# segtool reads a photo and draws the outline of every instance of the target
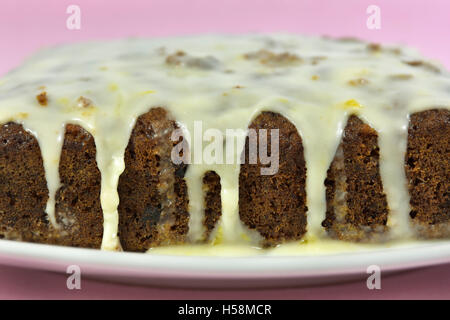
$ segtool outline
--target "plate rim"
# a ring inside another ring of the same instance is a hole
[[[259,256],[227,257],[183,256],[151,254],[127,252],[109,252],[96,249],[75,248],[33,243],[29,243],[6,240],[0,240],[0,264],[49,271],[65,272],[68,265],[78,265],[84,272],[95,276],[153,278],[182,279],[191,278],[208,280],[219,279],[254,279],[275,278],[280,279],[326,277],[362,273],[366,274],[367,266],[376,265],[384,272],[398,271],[441,264],[450,263],[450,240],[435,241],[409,247],[401,247],[344,253],[304,256]]]

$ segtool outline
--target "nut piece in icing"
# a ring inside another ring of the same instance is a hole
[[[287,66],[300,63],[303,60],[295,54],[288,53],[290,52],[278,53],[278,54],[268,50],[263,49],[256,52],[248,53],[244,55],[244,58],[250,60],[258,60],[262,64],[276,67],[283,66]]]
[[[440,69],[432,64],[431,63],[420,60],[415,60],[411,61],[404,61],[404,63],[413,67],[422,67],[428,70],[433,72],[440,73]]]
[[[220,63],[215,57],[211,56],[199,57],[195,57],[187,55],[184,51],[179,50],[173,54],[167,56],[166,60],[166,64],[174,66],[184,66],[188,67],[201,69],[205,70],[209,70],[214,69],[218,67]]]
[[[48,100],[47,93],[48,92],[44,91],[42,92],[36,96],[36,98],[38,102],[41,106],[45,106],[44,107],[48,105]]]
[[[77,106],[81,108],[87,108],[93,105],[93,104],[92,100],[89,99],[82,96],[80,96],[77,100]]]

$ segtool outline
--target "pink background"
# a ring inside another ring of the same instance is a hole
[[[140,286],[132,286],[81,279],[81,290],[70,290],[66,288],[67,275],[63,274],[55,274],[44,272],[15,269],[8,267],[0,267],[0,299],[284,299],[420,299],[449,299],[450,277],[450,269],[448,265],[406,272],[381,278],[381,290],[368,290],[366,286],[366,280],[334,285],[297,288],[242,290],[238,291],[232,290],[199,290],[156,288]]]
[[[2,0],[0,14],[0,75],[22,62],[23,58],[44,45],[94,39],[105,39],[129,36],[160,36],[198,33],[225,32],[229,33],[286,31],[300,33],[337,36],[354,36],[377,42],[402,43],[419,48],[423,53],[442,62],[446,67],[450,68],[450,0],[348,0],[344,1],[322,0],[295,1],[291,0],[231,0],[221,1],[205,0],[123,1],[101,0],[39,0]],[[405,273],[387,278],[383,281],[383,290],[375,292],[367,290],[364,282],[324,287],[276,290],[240,291],[197,291],[135,287],[102,283],[85,280],[81,291],[73,292],[65,288],[65,276],[39,272],[0,267],[0,298],[450,298],[450,266],[442,266],[434,268]],[[73,3],[81,8],[81,30],[67,30],[66,25],[66,8]],[[373,4],[381,7],[381,30],[369,30],[366,26],[366,8]]]
[[[130,36],[160,36],[198,33],[225,32],[230,33],[284,31],[310,34],[340,36],[353,36],[381,42],[402,43],[417,47],[426,55],[440,60],[450,68],[450,43],[449,39],[450,19],[450,3],[446,0],[304,0],[170,0],[152,1],[128,0],[124,1],[106,0],[2,0],[0,14],[0,73],[4,73],[12,67],[19,64],[24,57],[43,45],[93,39],[105,39]],[[77,4],[81,9],[81,30],[67,30],[66,25],[66,8],[72,4]],[[369,30],[366,26],[367,15],[366,10],[371,3],[381,7],[381,30]]]

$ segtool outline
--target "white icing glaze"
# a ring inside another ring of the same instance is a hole
[[[42,151],[49,192],[47,211],[50,220],[57,228],[54,212],[55,193],[59,186],[58,165],[65,123],[74,123],[82,126],[94,136],[97,150],[97,161],[101,176],[101,204],[104,215],[103,250],[119,250],[117,206],[119,202],[117,190],[118,179],[124,168],[124,152],[137,117],[156,105],[165,107],[185,131],[193,135],[194,121],[202,121],[203,129],[209,128],[246,130],[252,119],[263,110],[279,112],[294,124],[302,137],[307,168],[308,240],[324,237],[321,223],[325,216],[325,176],[338,146],[348,115],[355,113],[379,132],[381,178],[391,210],[388,223],[398,238],[409,238],[408,197],[403,166],[409,113],[436,107],[450,108],[450,76],[444,69],[438,73],[425,66],[412,66],[403,62],[426,60],[413,50],[404,48],[400,51],[388,47],[368,49],[367,43],[278,34],[272,35],[220,36],[216,35],[157,39],[130,39],[101,43],[83,43],[46,49],[35,55],[19,68],[6,75],[0,83],[0,122],[17,121],[36,136]],[[185,177],[188,187],[190,219],[188,239],[192,242],[201,239],[204,232],[202,178],[205,171],[214,170],[221,176],[222,218],[215,233],[226,245],[256,241],[258,236],[248,231],[239,220],[238,207],[239,164],[194,164],[190,164]],[[40,106],[35,96],[44,91],[48,94],[48,106]],[[80,106],[80,96],[90,100],[91,106]],[[195,147],[191,146],[192,160],[199,156]],[[183,50],[185,55],[172,56],[166,63],[167,56]],[[291,53],[285,60],[275,54]],[[245,138],[244,133],[236,141],[242,145]]]

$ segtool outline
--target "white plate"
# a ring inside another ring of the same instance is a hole
[[[267,287],[307,285],[344,281],[358,278],[367,277],[367,267],[375,264],[381,268],[382,274],[450,262],[450,241],[429,242],[403,247],[373,250],[361,252],[307,256],[204,257],[152,255],[139,253],[109,252],[90,249],[84,249],[0,240],[0,264],[65,273],[69,265],[79,265],[83,277],[112,280],[112,281],[161,286],[208,288]]]

